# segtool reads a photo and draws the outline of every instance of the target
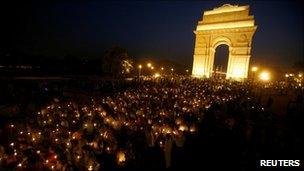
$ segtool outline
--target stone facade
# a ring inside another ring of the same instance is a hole
[[[238,80],[247,78],[251,53],[251,46],[252,38],[257,27],[254,22],[254,17],[249,15],[249,6],[234,6],[226,4],[218,8],[215,8],[210,11],[205,11],[202,20],[198,22],[197,28],[194,32],[196,36],[192,75],[196,77],[211,77],[213,68],[215,51],[216,47],[222,44],[225,44],[229,46],[229,56],[226,77],[228,79],[236,79]]]

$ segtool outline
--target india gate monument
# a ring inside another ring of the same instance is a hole
[[[199,21],[195,31],[194,32],[196,36],[193,60],[193,66],[192,75],[195,77],[203,77],[208,78],[212,76],[215,54],[215,50],[219,45],[226,44],[229,48],[229,54],[226,78],[229,79],[241,80],[247,78],[251,53],[252,38],[257,28],[254,20],[254,16],[249,15],[249,5],[242,6],[226,4],[222,6],[209,11],[205,11],[201,21]]]

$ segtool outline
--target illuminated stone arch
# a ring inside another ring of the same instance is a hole
[[[229,53],[226,77],[239,80],[242,79],[247,78],[248,72],[249,62],[251,55],[251,41],[257,27],[254,23],[254,17],[249,15],[249,6],[239,6],[226,4],[210,11],[205,11],[202,20],[198,22],[197,29],[193,32],[196,34],[196,38],[194,51],[192,75],[196,77],[211,77],[213,68],[215,51],[216,47],[222,44],[226,44],[229,48]]]

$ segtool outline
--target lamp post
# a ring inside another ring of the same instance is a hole
[[[141,73],[142,65],[140,64],[138,67],[138,73],[140,79]]]
[[[252,77],[253,82],[255,79],[255,74],[258,70],[258,67],[254,66],[251,68],[252,74],[253,72]]]

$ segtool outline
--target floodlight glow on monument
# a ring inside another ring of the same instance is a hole
[[[249,62],[251,55],[251,45],[252,39],[257,27],[255,24],[254,17],[249,14],[249,6],[242,6],[226,4],[222,6],[209,11],[205,11],[201,21],[199,21],[196,29],[194,32],[196,35],[195,46],[194,50],[192,76],[197,77],[211,77],[214,63],[214,59],[216,48],[220,45],[224,44],[229,46],[229,53],[226,77],[238,80],[247,78],[249,66]]]

